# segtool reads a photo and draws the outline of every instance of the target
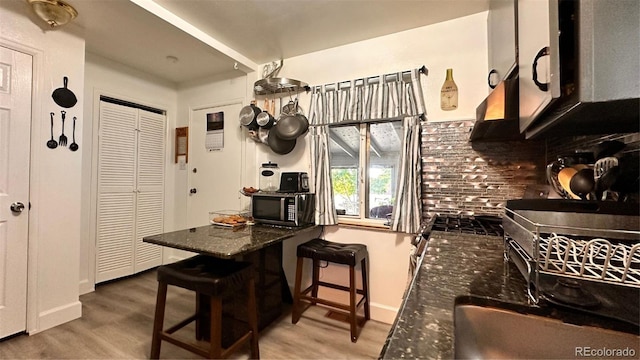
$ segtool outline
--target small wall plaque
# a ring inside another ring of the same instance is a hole
[[[179,156],[185,156],[185,163],[188,163],[188,127],[182,127],[176,128],[175,151],[175,163],[178,163]]]

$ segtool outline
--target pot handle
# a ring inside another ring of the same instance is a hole
[[[538,76],[537,69],[538,61],[541,57],[550,55],[550,51],[549,47],[544,47],[537,53],[534,59],[532,66],[532,80],[541,91],[548,91],[548,83],[542,83],[538,80]]]

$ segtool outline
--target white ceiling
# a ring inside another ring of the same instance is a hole
[[[66,0],[78,10],[79,16],[70,26],[80,26],[85,35],[87,52],[94,53],[176,83],[217,75],[255,70],[258,65],[435,23],[487,10],[489,0],[154,0]],[[175,63],[167,60],[167,56],[176,56],[179,60]],[[240,63],[240,70],[233,70],[236,62]]]

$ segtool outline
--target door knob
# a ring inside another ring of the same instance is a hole
[[[195,188],[191,188],[190,191],[191,194],[193,194],[197,193],[197,189]]]
[[[19,202],[15,202],[10,205],[10,210],[15,213],[21,213],[24,209],[25,207],[23,203]]]

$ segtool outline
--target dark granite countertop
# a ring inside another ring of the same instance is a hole
[[[503,241],[502,237],[463,234],[437,231],[431,233],[423,257],[410,288],[406,292],[405,299],[380,355],[380,359],[419,358],[423,359],[444,358],[453,358],[453,319],[454,299],[460,295],[471,295],[488,297],[514,303],[527,304],[525,280],[511,261],[505,264],[503,260]]]
[[[233,228],[214,225],[205,226],[182,230],[144,237],[142,241],[178,249],[185,250],[222,258],[232,258],[238,255],[249,253],[298,235],[315,231],[319,232],[322,227],[315,225],[310,225],[294,228],[275,227],[264,225],[250,225]]]

